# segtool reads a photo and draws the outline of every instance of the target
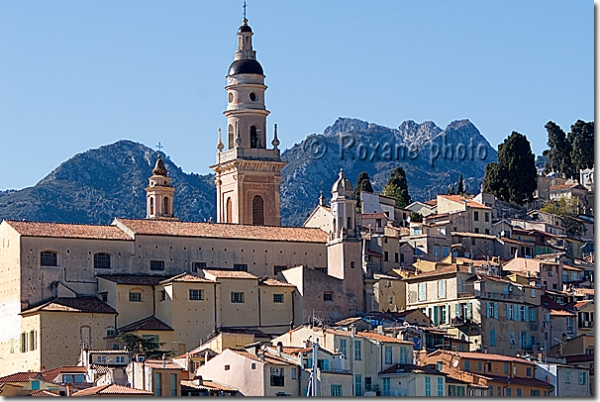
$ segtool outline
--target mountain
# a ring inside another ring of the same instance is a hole
[[[355,119],[340,118],[321,134],[312,134],[282,154],[282,160],[289,162],[282,170],[281,198],[282,225],[300,226],[317,204],[320,192],[329,200],[332,185],[337,178],[341,167],[354,184],[359,173],[365,171],[369,174],[375,191],[381,191],[393,169],[401,164],[406,171],[412,200],[424,200],[443,192],[463,174],[466,189],[474,194],[479,191],[486,163],[497,160],[497,153],[469,120],[454,121],[443,130],[431,122],[417,123],[405,120],[396,130]],[[82,223],[108,224],[116,217],[145,218],[145,188],[154,165],[157,152],[141,144],[124,140],[78,154],[63,163],[33,187],[17,190],[0,191],[0,219]],[[186,174],[165,155],[160,153],[176,188],[174,214],[184,221],[202,221],[216,215],[214,175]]]

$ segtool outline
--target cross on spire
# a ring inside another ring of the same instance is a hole
[[[165,147],[160,143],[162,142],[158,142],[158,144],[156,146],[159,151],[163,151],[161,150]]]
[[[247,6],[246,1],[244,1],[243,8],[243,16],[245,20],[246,18],[246,10]]]

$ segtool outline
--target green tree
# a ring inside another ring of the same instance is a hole
[[[455,195],[456,193],[455,188],[453,183],[451,186],[452,187],[449,187],[447,191],[447,195]]]
[[[411,222],[421,222],[423,221],[423,217],[422,214],[413,211],[410,215]]]
[[[361,172],[358,176],[355,188],[354,196],[357,201],[357,207],[361,206],[360,192],[362,191],[369,192],[373,193],[373,188],[367,172]]]
[[[483,185],[484,191],[492,193],[501,200],[515,203],[521,205],[532,200],[534,192],[537,186],[537,171],[535,165],[535,159],[529,142],[525,136],[517,132],[513,132],[503,143],[498,146],[498,163],[491,163],[486,166]]]
[[[127,349],[132,357],[142,353],[147,358],[160,358],[164,353],[168,354],[171,352],[164,352],[159,350],[164,343],[158,343],[154,337],[144,337],[126,332],[122,332],[117,335],[118,339],[125,343]]]
[[[459,195],[463,195],[465,193],[463,179],[463,175],[461,174],[459,178],[458,186],[457,191],[457,192]]]
[[[412,199],[408,191],[408,186],[407,181],[406,174],[403,168],[399,165],[391,174],[389,180],[383,189],[382,194],[389,197],[395,198],[395,205],[400,208],[404,208],[412,202]]]
[[[580,169],[591,168],[594,164],[594,122],[585,122],[579,119],[575,124],[571,126],[571,130],[569,134],[568,139],[571,145],[571,150],[570,157],[573,167],[573,177],[577,177]]]
[[[579,221],[575,219],[579,213],[579,205],[576,197],[563,197],[557,201],[551,200],[546,201],[540,211],[547,212],[559,216],[563,219],[566,228],[569,235],[580,236],[584,230],[584,225]]]
[[[545,168],[546,174],[553,171],[558,173],[562,176],[563,174],[569,177],[573,176],[574,172],[571,160],[571,154],[572,146],[565,133],[558,125],[551,121],[549,121],[545,126],[548,136],[547,144],[550,148],[542,153],[548,158],[548,162]]]

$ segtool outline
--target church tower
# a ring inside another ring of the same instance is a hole
[[[167,171],[159,153],[155,166],[149,179],[149,186],[145,188],[147,203],[147,219],[172,220],[178,220],[173,213],[173,202],[175,189],[171,184],[171,178],[167,176]]]
[[[252,31],[245,17],[237,32],[238,42],[233,61],[229,68],[226,87],[227,107],[224,113],[227,119],[227,145],[223,144],[220,129],[217,148],[217,163],[211,167],[216,173],[217,205],[217,222],[276,226],[280,226],[280,194],[281,170],[286,163],[281,161],[276,124],[274,130],[274,137],[271,142],[272,148],[267,148],[266,119],[269,113],[265,105],[265,93],[267,86],[263,84],[265,76],[261,65],[256,59],[256,53],[252,46]]]

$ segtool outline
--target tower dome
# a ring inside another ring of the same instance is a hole
[[[353,199],[354,197],[354,188],[350,181],[346,178],[342,168],[341,170],[340,168],[339,177],[334,183],[332,187],[332,194],[340,196],[345,196],[346,198]]]

